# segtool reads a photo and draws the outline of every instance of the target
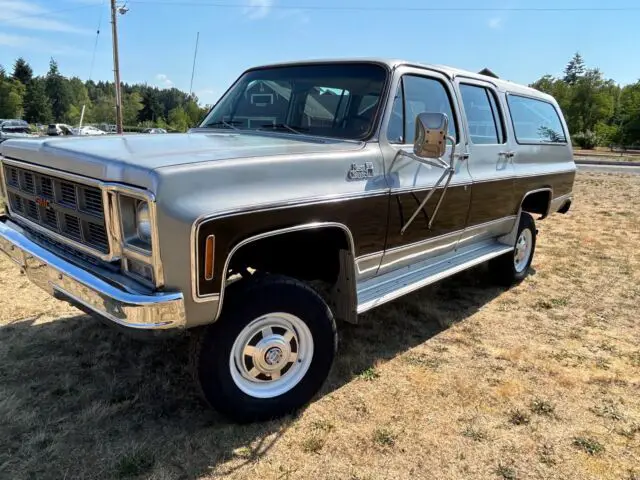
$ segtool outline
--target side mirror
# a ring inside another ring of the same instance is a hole
[[[446,114],[442,113],[422,113],[416,116],[416,127],[414,145],[414,154],[419,157],[426,158],[440,158],[445,154],[446,150],[448,130],[448,118]]]

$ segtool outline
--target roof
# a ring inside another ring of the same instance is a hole
[[[401,59],[370,57],[345,57],[343,58],[322,58],[306,60],[291,61],[260,65],[251,68],[250,70],[256,69],[298,65],[308,65],[322,63],[373,63],[383,65],[390,69],[394,69],[403,66],[410,66],[439,72],[452,79],[457,77],[461,77],[479,80],[491,83],[501,90],[553,100],[552,96],[527,86],[506,80],[491,77],[490,75],[469,71],[445,65],[430,64],[410,61]]]

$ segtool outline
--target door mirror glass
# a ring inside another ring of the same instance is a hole
[[[415,129],[414,154],[423,158],[440,158],[445,154],[446,150],[448,130],[448,118],[446,114],[442,113],[422,113],[416,116]]]

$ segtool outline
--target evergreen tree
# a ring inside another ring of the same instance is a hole
[[[71,94],[67,80],[60,74],[56,61],[52,58],[50,62],[50,67],[46,77],[46,92],[51,104],[53,119],[57,122],[61,122],[65,120],[71,104]]]
[[[23,85],[27,86],[32,79],[33,75],[33,70],[23,57],[19,57],[16,61],[14,65],[13,76],[12,74],[13,79],[20,81]]]
[[[169,125],[174,129],[181,132],[185,132],[189,127],[189,118],[186,113],[184,109],[180,106],[173,108],[169,113],[168,118]]]
[[[140,113],[144,106],[143,104],[142,97],[139,92],[135,91],[123,95],[123,121],[126,126],[135,126],[138,122],[138,117]]]
[[[52,114],[51,111],[51,105],[45,89],[45,80],[41,78],[34,78],[29,84],[26,91],[24,102],[24,116],[26,121],[34,123],[47,123],[51,121]]]
[[[574,55],[565,68],[563,81],[570,85],[575,85],[579,78],[585,74],[585,66],[584,61],[581,55],[577,51]]]
[[[206,113],[205,109],[200,108],[195,97],[187,102],[184,107],[186,113],[189,120],[189,127],[194,127],[198,125],[203,119]]]
[[[21,118],[22,114],[22,108],[24,92],[24,86],[20,83],[4,75],[0,75],[0,118],[8,119],[17,118]]]
[[[143,94],[143,107],[138,117],[139,121],[147,121],[158,122],[159,120],[164,118],[164,109],[157,95],[158,91],[157,89],[146,89]]]

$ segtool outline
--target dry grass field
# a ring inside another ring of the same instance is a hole
[[[24,279],[4,257],[0,261],[0,479],[193,479],[197,478],[308,479],[640,479],[640,325],[638,318],[640,291],[640,176],[579,174],[576,187],[576,202],[570,213],[539,223],[540,237],[533,272],[524,283],[508,291],[488,285],[486,266],[467,272],[364,315],[359,326],[341,326],[339,359],[327,385],[312,403],[297,416],[258,425],[238,426],[230,424],[202,406],[186,368],[186,340],[142,344],[46,296]]]

